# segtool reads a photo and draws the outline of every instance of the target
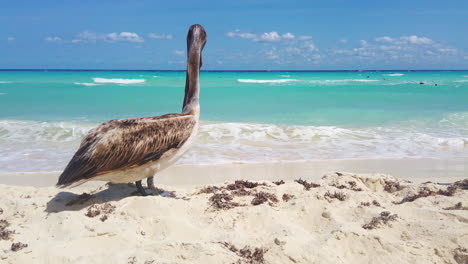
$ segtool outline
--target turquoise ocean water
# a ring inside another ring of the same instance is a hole
[[[438,158],[468,157],[468,71],[371,71],[367,72],[201,72],[201,125],[197,142],[179,163],[219,163],[239,161],[310,160],[332,159],[425,157]],[[185,72],[143,71],[0,71],[0,172],[39,171],[62,170],[79,144],[81,137],[90,129],[107,120],[157,115],[181,111],[185,80]]]

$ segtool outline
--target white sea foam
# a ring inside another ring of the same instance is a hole
[[[144,83],[145,81],[145,79],[127,79],[113,78],[109,79],[105,78],[93,78],[93,81],[96,83],[106,83],[125,84],[137,84]]]
[[[0,140],[5,140],[21,142],[43,142],[47,141],[62,142],[73,141],[79,139],[88,131],[96,125],[94,124],[66,122],[44,122],[32,121],[10,120],[0,120]]]
[[[406,124],[398,126],[358,128],[347,128],[328,126],[306,126],[236,123],[224,123],[202,122],[199,129],[198,138],[191,149],[181,158],[180,163],[191,164],[248,161],[252,162],[282,160],[303,160],[373,158],[396,158],[419,157],[444,158],[468,156],[468,113],[452,113],[433,125],[422,124]],[[0,148],[3,152],[0,156],[0,172],[21,171],[62,170],[79,145],[82,137],[99,123],[17,121],[13,120],[0,120]]]
[[[0,81],[0,84],[12,83],[10,81]]]
[[[8,93],[0,93],[0,95],[6,95]]]
[[[392,76],[390,77],[397,76],[402,76],[405,74],[399,73],[394,73],[392,74],[383,74],[386,76]]]
[[[379,82],[379,80],[369,79],[339,79],[335,80],[305,80],[304,82],[310,83],[313,84],[331,84],[335,85],[340,84],[348,84],[351,82],[365,82],[363,83],[372,82]]]
[[[80,82],[75,82],[73,83],[77,85],[89,86],[93,86],[100,85],[96,83],[92,83],[82,82],[84,83]]]
[[[368,79],[345,79],[344,81],[359,82],[377,82],[380,80]]]
[[[292,77],[289,75],[280,75],[280,77]]]
[[[309,80],[287,79],[281,79],[269,80],[247,79],[237,79],[238,82],[245,83],[271,83],[273,84],[278,83],[299,82],[311,83],[324,84],[347,84],[351,82],[361,82],[365,83],[370,82],[379,82],[379,80],[371,79],[347,79],[325,80]]]
[[[463,83],[468,82],[468,80],[456,80],[452,82],[460,83]]]
[[[226,123],[213,123],[200,126],[198,140],[188,154],[181,159],[180,163],[210,163],[224,161],[253,161],[331,159],[376,158],[437,157],[447,157],[468,156],[468,130],[462,131],[458,134],[436,129],[429,131],[425,128],[418,129],[399,127],[378,127],[357,129],[323,126],[282,126],[266,124]]]
[[[299,80],[293,79],[282,79],[270,80],[266,80],[248,79],[237,79],[238,82],[243,83],[281,83],[294,82]]]

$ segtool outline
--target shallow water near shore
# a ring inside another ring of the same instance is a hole
[[[437,158],[444,159],[468,157],[468,71],[394,71],[374,72],[201,72],[201,124],[198,139],[191,150],[180,160],[179,164],[203,164],[289,160],[374,159],[403,158]],[[157,115],[180,111],[185,81],[185,72],[119,71],[0,71],[0,172],[49,171],[63,169],[77,147],[83,134],[106,120]]]

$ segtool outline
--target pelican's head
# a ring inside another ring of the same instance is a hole
[[[204,29],[201,25],[197,24],[193,24],[189,29],[187,37],[187,54],[190,60],[192,56],[194,59],[199,56],[199,66],[201,69],[202,63],[202,59],[201,52],[203,49],[206,43],[207,39],[207,35]],[[190,62],[194,62],[196,61],[192,61]]]

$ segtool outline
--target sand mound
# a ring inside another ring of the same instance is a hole
[[[107,185],[100,188],[87,190],[86,194],[49,188],[20,187],[1,185],[2,197],[0,204],[0,263],[244,263],[468,263],[468,193],[463,182],[449,186],[430,183],[417,185],[410,182],[398,180],[387,175],[359,175],[347,173],[336,173],[323,176],[321,180],[314,182],[299,180],[292,182],[263,182],[237,181],[215,186],[201,186],[178,188],[163,186],[167,190],[163,196],[146,197],[134,196],[135,187],[131,185]]]

